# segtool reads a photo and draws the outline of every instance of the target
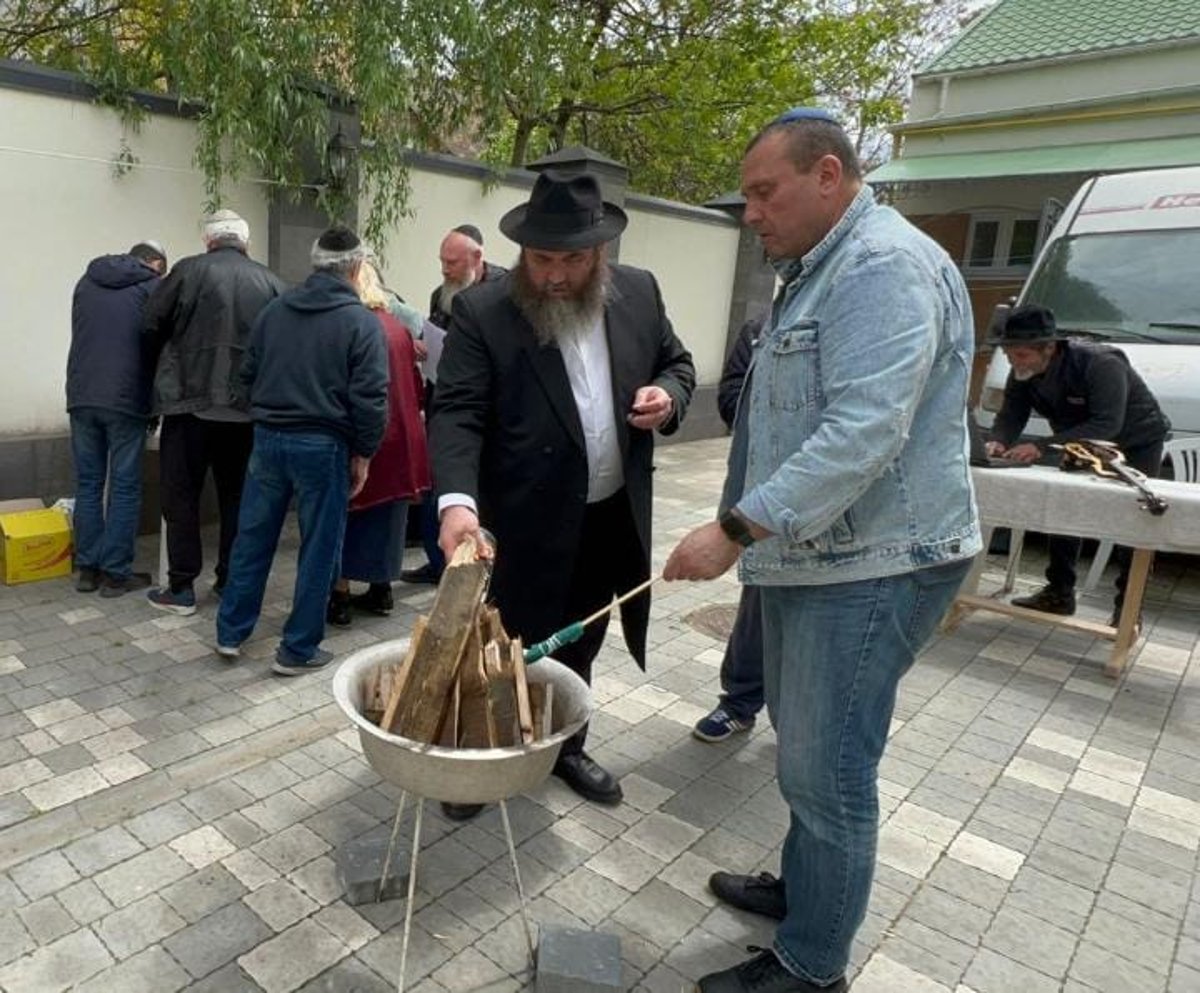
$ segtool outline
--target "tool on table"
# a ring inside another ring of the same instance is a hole
[[[576,642],[582,638],[586,626],[610,612],[619,605],[646,590],[661,578],[661,575],[652,577],[619,597],[611,603],[580,621],[571,624],[555,632],[549,637],[524,649],[524,662],[529,664],[547,656],[560,647]]]
[[[1137,490],[1140,495],[1139,506],[1155,516],[1164,514],[1170,506],[1166,500],[1153,492],[1147,484],[1145,475],[1125,463],[1123,454],[1117,446],[1110,442],[1091,440],[1078,440],[1052,446],[1063,450],[1063,455],[1060,467],[1065,470],[1090,469],[1102,477],[1118,479]]]

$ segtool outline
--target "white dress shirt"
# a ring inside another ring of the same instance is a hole
[[[623,466],[616,430],[610,355],[602,314],[591,325],[564,336],[558,342],[583,431],[588,468],[587,503],[594,503],[612,496],[624,486]],[[465,506],[477,512],[475,501],[467,494],[450,493],[440,496],[438,503],[439,514],[450,506]]]

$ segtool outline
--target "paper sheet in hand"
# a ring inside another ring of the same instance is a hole
[[[429,381],[436,383],[437,379],[437,368],[442,352],[446,331],[426,319],[422,326],[422,338],[427,350],[427,355],[421,364],[425,378]]]

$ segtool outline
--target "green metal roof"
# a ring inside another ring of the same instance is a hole
[[[1181,136],[1095,144],[1079,144],[1026,149],[905,157],[891,160],[869,174],[867,181],[905,183],[1073,173],[1094,174],[1138,169],[1200,164],[1200,136]]]
[[[921,75],[937,74],[1160,43],[1189,38],[1200,40],[1200,0],[999,0],[917,73]]]

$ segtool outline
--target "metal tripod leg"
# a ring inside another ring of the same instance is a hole
[[[400,797],[386,854],[381,873],[376,902],[382,902],[388,878],[407,797],[407,792],[403,791]]]
[[[424,801],[424,797],[417,797],[416,814],[410,860],[410,871],[408,883],[406,911],[402,942],[400,970],[397,987],[397,993],[404,993],[406,967],[412,920],[414,909],[416,881]]]
[[[499,806],[510,858],[520,902],[520,910],[523,923],[531,967],[536,968],[536,956],[530,923],[527,913],[527,901],[520,875],[516,856],[514,840],[509,819],[506,800],[499,800]]]

